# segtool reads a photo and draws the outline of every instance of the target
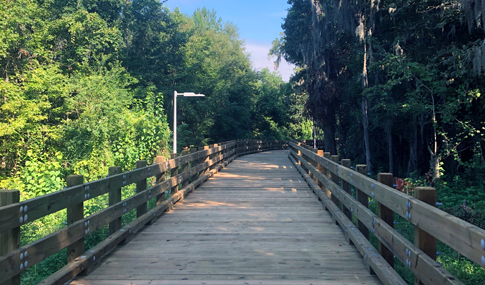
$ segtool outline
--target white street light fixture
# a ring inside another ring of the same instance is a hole
[[[174,126],[173,145],[173,153],[177,153],[177,96],[192,97],[205,97],[205,95],[203,94],[196,94],[193,92],[185,92],[179,93],[176,91],[174,91]]]

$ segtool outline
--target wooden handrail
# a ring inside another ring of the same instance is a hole
[[[375,273],[384,284],[391,285],[403,285],[407,284],[393,269],[383,258],[380,254],[378,254],[364,235],[358,231],[351,221],[320,188],[316,182],[312,179],[305,168],[300,163],[304,160],[299,160],[298,158],[303,159],[298,154],[295,159],[294,154],[290,154],[290,159],[294,164],[298,171],[300,172],[319,199],[331,213],[333,218],[342,228],[345,232],[345,236],[354,244],[363,257],[365,263],[371,273]]]
[[[11,229],[53,213],[79,203],[99,196],[110,192],[115,189],[120,188],[135,183],[139,181],[165,172],[178,167],[197,158],[217,153],[223,149],[233,147],[234,143],[210,149],[168,160],[164,163],[150,165],[145,167],[122,173],[98,180],[71,187],[58,191],[6,206],[0,208],[0,233]],[[19,218],[26,215],[20,215],[20,207],[28,211],[22,214],[27,213],[28,221]],[[89,197],[86,197],[86,192],[89,192]]]
[[[424,283],[455,284],[460,284],[460,281],[443,269],[441,265],[428,256],[421,250],[402,236],[379,217],[371,212],[366,205],[362,204],[341,188],[325,175],[312,166],[312,161],[320,165],[327,171],[332,173],[393,211],[402,216],[419,228],[435,237],[483,267],[482,259],[485,254],[485,249],[481,247],[485,238],[485,230],[477,227],[412,197],[374,180],[360,173],[321,156],[294,142],[290,142],[291,155],[305,168],[323,184],[325,188],[356,216],[359,221],[375,234],[378,239],[392,251],[395,256],[399,259]],[[303,154],[308,160],[304,159]]]
[[[165,161],[160,160],[154,164],[141,167],[131,171],[111,175],[102,179],[67,188],[59,191],[24,201],[0,207],[0,234],[5,234],[25,224],[48,215],[107,193],[116,192],[121,188],[140,181],[145,181],[150,177],[159,177],[158,183],[151,187],[140,186],[138,192],[126,199],[113,204],[85,218],[80,218],[68,226],[28,244],[0,256],[0,283],[15,277],[26,269],[67,247],[83,239],[87,235],[114,221],[119,220],[122,215],[147,203],[150,199],[157,199],[163,195],[172,188],[178,189],[179,185],[184,187],[179,191],[172,193],[171,197],[164,201],[158,201],[156,207],[147,212],[141,211],[136,219],[127,226],[112,232],[110,236],[88,252],[73,258],[73,261],[44,281],[43,284],[60,284],[94,264],[95,260],[128,237],[132,236],[146,224],[157,218],[201,184],[237,157],[251,153],[275,149],[287,148],[288,144],[284,141],[275,143],[271,149],[268,141],[264,146],[262,141],[231,141],[192,153],[185,153],[181,156]],[[173,171],[174,175],[165,180],[159,178],[164,174],[183,166],[181,173]],[[246,149],[240,149],[241,143],[245,145]]]

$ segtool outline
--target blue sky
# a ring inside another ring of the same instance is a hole
[[[241,39],[245,40],[247,52],[251,54],[251,60],[255,69],[261,69],[267,66],[270,70],[274,70],[273,60],[268,60],[267,54],[274,39],[280,36],[280,32],[282,32],[281,25],[289,7],[286,0],[220,0],[168,0],[165,4],[173,11],[177,6],[182,13],[191,15],[198,8],[206,7],[211,10],[214,9],[224,22],[231,22],[238,27]],[[294,67],[283,61],[278,70],[284,80],[288,81]]]

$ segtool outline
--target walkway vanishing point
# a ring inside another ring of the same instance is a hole
[[[355,247],[346,241],[343,230],[333,222],[329,212],[325,211],[315,195],[288,157],[289,151],[280,150],[242,156],[197,189],[156,222],[139,233],[127,244],[119,248],[103,261],[101,265],[88,276],[80,277],[70,284],[98,284],[103,285],[126,284],[314,284],[381,284],[378,278],[366,269],[362,257]]]

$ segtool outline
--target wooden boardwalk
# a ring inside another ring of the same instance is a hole
[[[88,276],[78,278],[73,284],[260,284],[381,284],[377,277],[369,274],[360,255],[354,246],[348,244],[340,227],[334,224],[306,183],[288,159],[288,151],[272,151],[240,157],[182,201],[174,206],[174,210],[167,213],[155,223],[142,231],[128,244],[120,247],[102,262],[101,266]]]

